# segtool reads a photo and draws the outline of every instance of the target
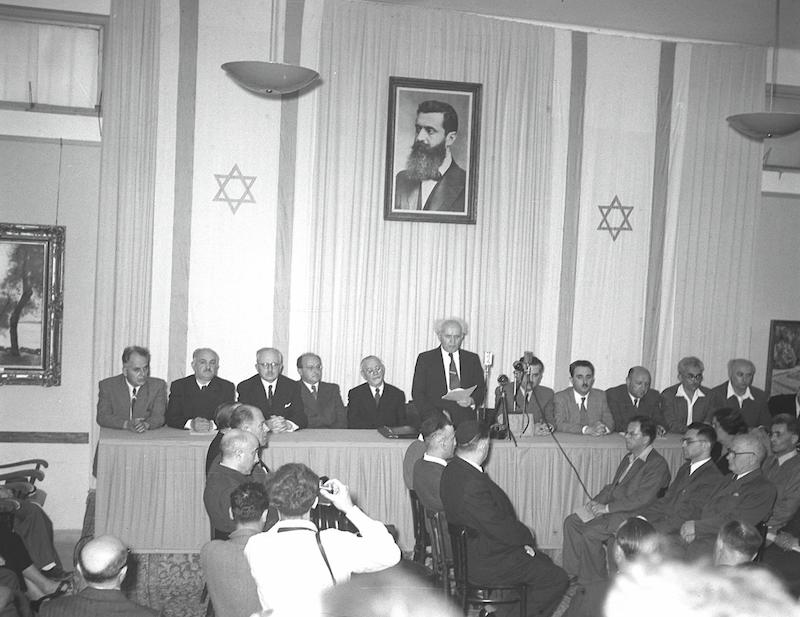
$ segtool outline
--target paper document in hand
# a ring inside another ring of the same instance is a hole
[[[477,386],[473,386],[465,389],[461,388],[458,388],[450,391],[446,394],[442,396],[442,400],[452,401],[456,402],[470,398]]]

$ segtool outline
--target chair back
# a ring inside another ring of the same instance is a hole
[[[467,540],[470,530],[465,526],[449,523],[448,528],[451,541],[453,560],[453,566],[454,578],[457,588],[465,589],[467,585],[468,579]]]
[[[412,510],[412,518],[415,542],[414,546],[413,561],[424,564],[425,560],[427,547],[431,546],[431,540],[428,534],[425,523],[425,514],[424,509],[415,491],[412,488],[409,492]]]
[[[447,556],[447,552],[446,543],[449,539],[444,514],[440,512],[424,509],[425,517],[427,522],[427,526],[430,531],[432,560],[434,575],[441,583],[443,591],[446,597],[450,595],[450,563]]]

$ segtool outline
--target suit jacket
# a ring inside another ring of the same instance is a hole
[[[228,535],[235,530],[236,526],[231,516],[230,509],[230,494],[241,484],[252,481],[266,484],[267,478],[266,474],[260,465],[254,466],[253,471],[247,475],[243,474],[238,471],[222,465],[219,458],[212,465],[207,476],[203,496],[204,505],[214,531],[214,537],[220,539],[227,539]]]
[[[662,410],[668,432],[681,434],[685,432],[688,425],[694,422],[705,422],[715,408],[711,407],[710,389],[700,386],[700,390],[705,396],[698,398],[693,407],[691,422],[687,423],[688,403],[685,398],[676,396],[677,391],[680,384],[675,384],[662,391]]]
[[[120,374],[116,376],[107,378],[99,382],[99,389],[96,420],[99,426],[119,429],[123,428],[125,421],[135,418],[141,418],[149,423],[151,429],[158,428],[164,425],[167,396],[166,384],[164,380],[152,377],[148,377],[144,385],[140,387],[137,393],[135,405],[132,411],[130,406],[131,398],[124,375]]]
[[[409,179],[407,170],[402,170],[396,175],[395,194],[395,210],[414,210],[437,211],[465,212],[465,198],[466,172],[453,161],[450,166],[435,186],[424,205],[420,204],[420,181]]]
[[[161,614],[149,608],[136,604],[128,599],[120,589],[99,589],[92,587],[87,587],[76,594],[58,597],[43,604],[38,614],[42,617],[71,617],[78,615],[85,617],[153,617]]]
[[[420,459],[414,464],[413,477],[413,483],[414,489],[422,505],[427,509],[433,511],[443,512],[444,508],[440,494],[441,478],[445,467],[435,462]]]
[[[593,424],[600,420],[612,431],[614,427],[614,420],[608,405],[605,393],[601,390],[592,388],[586,398],[587,421],[582,423],[579,405],[574,401],[574,388],[570,387],[554,394],[554,410],[556,427],[558,431],[581,434],[583,426]]]
[[[768,519],[776,498],[776,487],[765,478],[760,469],[756,469],[742,478],[735,480],[733,474],[728,475],[714,492],[702,510],[699,519],[695,519],[695,530],[697,535],[715,536],[723,525],[732,520],[740,520],[755,525]]]
[[[530,530],[518,520],[513,507],[506,493],[486,475],[459,457],[455,457],[448,464],[442,474],[440,494],[448,522],[466,526],[477,532],[476,536],[467,538],[467,549],[470,568],[470,579],[484,584],[513,583],[525,572],[529,559],[523,547],[527,545],[533,546],[534,540]]]
[[[417,461],[421,460],[426,450],[425,442],[418,440],[414,440],[409,445],[405,452],[403,460],[403,476],[406,487],[410,490],[414,490],[413,478],[414,474],[414,468]]]
[[[599,503],[608,505],[610,514],[625,512],[637,512],[647,507],[659,497],[659,493],[669,485],[670,479],[669,467],[665,460],[656,450],[652,449],[644,461],[637,458],[628,473],[623,476],[629,465],[629,460],[628,456],[623,457],[612,482],[604,487],[594,499]]]
[[[347,414],[341,398],[339,385],[320,381],[317,385],[317,399],[313,397],[306,385],[301,382],[298,383],[304,408],[304,412],[308,420],[308,428],[347,428]]]
[[[750,391],[754,399],[746,399],[740,407],[738,400],[735,395],[727,399],[727,390],[729,382],[727,381],[711,389],[711,412],[724,407],[729,407],[735,410],[740,410],[742,416],[749,427],[765,426],[768,427],[771,423],[771,415],[768,408],[768,401],[765,392],[750,385]]]
[[[166,413],[166,422],[168,426],[175,428],[184,428],[186,422],[197,417],[213,420],[217,407],[224,402],[233,402],[235,398],[234,383],[215,376],[207,386],[206,390],[201,390],[194,375],[190,375],[184,378],[172,382],[170,389],[169,400]]]
[[[616,387],[606,390],[606,399],[614,420],[614,426],[610,428],[616,432],[625,432],[630,419],[637,415],[643,415],[649,417],[658,425],[667,428],[661,408],[661,396],[659,392],[650,388],[640,400],[638,408],[633,406],[626,384],[624,383]]]
[[[376,407],[371,388],[368,383],[364,383],[348,391],[348,404],[347,408],[348,422],[348,428],[355,429],[363,429],[376,428],[380,426],[400,426],[405,424],[406,417],[405,412],[406,399],[403,391],[390,384],[384,382],[381,392],[380,404]]]
[[[270,405],[260,375],[257,374],[239,383],[237,387],[239,402],[256,406],[260,409],[265,417],[280,416],[295,423],[301,428],[307,428],[308,421],[304,411],[298,383],[283,375],[279,375],[276,381],[276,388]]]
[[[447,411],[456,428],[461,421],[476,418],[476,411],[468,407],[463,407],[452,401],[444,401],[440,398],[449,391],[442,360],[441,346],[418,354],[412,384],[412,397],[422,420],[438,411]],[[480,406],[485,399],[486,389],[482,366],[479,357],[474,353],[461,349],[459,353],[460,359],[460,381],[462,389],[477,385],[472,395],[476,407]]]
[[[766,478],[776,486],[777,494],[771,517],[767,522],[768,530],[775,532],[785,525],[800,508],[800,455],[796,455],[780,465],[777,464],[777,458],[772,456],[766,461],[762,468]]]
[[[709,459],[690,475],[690,463],[686,462],[679,468],[673,481],[664,495],[640,513],[661,533],[666,534],[677,532],[685,521],[694,520],[700,516],[703,507],[711,495],[723,481],[723,477],[713,460]]]
[[[785,413],[794,417],[798,417],[796,402],[796,395],[790,394],[783,394],[770,397],[768,401],[768,408],[772,416]]]
[[[203,546],[200,555],[201,564],[216,617],[239,617],[260,613],[261,607],[255,582],[251,574],[249,564],[244,554],[244,548],[249,538],[259,532],[249,529],[237,529],[231,533],[228,541],[213,540]]]
[[[526,398],[524,390],[520,388],[513,382],[509,382],[502,387],[501,393],[495,405],[498,415],[502,410],[501,405],[505,405],[510,413],[522,413],[526,410],[530,415],[533,422],[555,424],[553,397],[554,399],[554,391],[547,387],[539,385],[532,390],[526,404]],[[513,395],[516,389],[516,397]]]

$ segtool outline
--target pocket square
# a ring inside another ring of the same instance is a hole
[[[291,404],[291,402],[289,402],[284,405],[284,409],[288,408]]]
[[[741,495],[737,492],[736,492],[731,496],[735,497],[739,497]]]

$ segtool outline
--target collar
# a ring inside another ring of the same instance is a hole
[[[284,520],[279,520],[270,528],[269,532],[277,532],[283,529],[305,529],[316,532],[318,530],[315,524],[308,520],[302,519],[288,519]]]
[[[319,392],[319,386],[321,382],[317,382],[316,384],[310,384],[306,382],[303,380],[301,380],[301,383],[306,387],[309,392],[312,392],[312,385],[316,387],[317,391],[318,394]]]
[[[754,472],[756,470],[754,469],[744,473],[735,475],[734,480],[737,481]]]
[[[202,387],[211,385],[209,384],[212,382],[210,381],[204,384],[195,378],[195,381],[198,387],[198,388],[202,389]]]
[[[693,404],[697,399],[701,397],[705,397],[705,395],[702,391],[699,386],[695,391],[693,396],[690,398],[684,389],[682,384],[679,384],[676,392],[676,396],[681,397]]]
[[[588,402],[589,395],[591,392],[591,388],[590,391],[586,395],[582,395],[579,393],[573,388],[572,389],[573,393],[576,404],[580,407],[581,399],[585,397],[587,404]]]
[[[635,404],[635,401],[638,399],[641,403],[641,401],[643,397],[636,397],[633,395],[626,389],[626,391],[632,404]]]
[[[726,398],[730,398],[735,396],[740,402],[746,400],[746,399],[755,400],[752,395],[749,387],[746,388],[744,395],[740,396],[735,392],[729,379],[727,389],[727,394]]]
[[[709,457],[696,462],[691,462],[690,464],[690,468],[689,472],[690,476],[693,473],[700,467],[707,462],[711,460],[710,457]]]
[[[653,449],[653,444],[649,444],[639,455],[632,459],[631,463],[635,462],[636,459],[639,459],[645,462],[650,453]]]
[[[787,461],[797,456],[797,449],[792,449],[792,450],[782,455],[777,458],[778,464],[779,466],[784,464]]]
[[[378,386],[373,386],[369,384],[367,384],[369,387],[374,397],[376,390],[379,389],[383,392],[385,389],[385,382],[381,382]]]
[[[485,472],[484,471],[482,467],[468,460],[461,457],[459,457],[460,459],[477,470],[481,473]]]
[[[449,363],[449,352],[445,351],[440,345],[440,350],[443,360],[444,361]],[[452,353],[454,360],[459,361],[460,359],[460,354],[459,356],[460,348]]]
[[[133,392],[133,388],[137,388],[137,395],[143,386],[135,386],[131,385],[125,377],[123,374],[123,380],[128,390],[129,396],[130,397],[132,397]]]
[[[430,462],[438,464],[444,467],[447,466],[447,461],[444,459],[430,455],[426,453],[423,456],[423,460]]]
[[[274,381],[270,382],[266,380],[262,377],[261,378],[259,374],[259,377],[266,391],[267,387],[272,386],[273,386],[273,392],[275,391],[277,382],[277,377]]]
[[[446,154],[442,164],[439,166],[439,171],[443,176],[447,171],[451,165],[452,161],[452,156],[449,149],[450,148],[446,149]]]

